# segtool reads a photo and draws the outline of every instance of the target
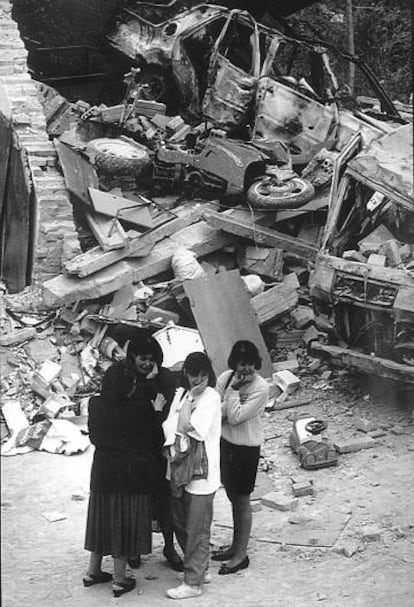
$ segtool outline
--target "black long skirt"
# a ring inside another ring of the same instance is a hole
[[[133,557],[142,554],[149,554],[152,549],[152,506],[150,494],[137,494],[103,493],[90,491],[85,540],[85,549],[102,555],[107,555]]]

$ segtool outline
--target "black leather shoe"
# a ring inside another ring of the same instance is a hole
[[[134,569],[138,569],[141,565],[141,558],[139,555],[136,557],[129,557],[127,561],[130,568]]]
[[[222,565],[218,572],[219,575],[224,575],[236,573],[237,571],[245,569],[249,566],[249,559],[247,555],[239,564],[231,567],[226,564]]]

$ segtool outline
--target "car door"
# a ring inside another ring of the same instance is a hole
[[[245,124],[253,100],[260,71],[260,52],[258,24],[247,12],[232,10],[229,15],[225,24],[214,46],[209,65],[207,90],[202,101],[202,114],[205,119],[225,130],[230,130]]]
[[[289,148],[294,165],[305,164],[323,147],[331,148],[336,134],[338,110],[335,103],[322,103],[320,91],[316,89],[322,78],[323,69],[332,77],[326,55],[322,52],[314,51],[295,41],[285,39],[281,34],[273,39],[263,66],[256,94],[256,112],[253,139],[258,143],[265,141],[279,141],[285,143]]]

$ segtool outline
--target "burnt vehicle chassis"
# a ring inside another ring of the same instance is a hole
[[[328,314],[331,326],[330,344],[313,343],[315,351],[323,352],[357,370],[407,384],[414,384],[414,203],[412,191],[412,125],[406,125],[376,141],[358,154],[359,137],[355,137],[353,145],[349,145],[337,162],[336,173],[341,175],[331,193],[330,205],[323,242],[310,279],[310,289],[316,313]],[[381,234],[380,243],[375,243],[375,235]]]

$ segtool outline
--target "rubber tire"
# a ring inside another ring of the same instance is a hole
[[[262,189],[268,187],[269,179],[266,177],[253,183],[248,190],[247,195],[247,200],[252,206],[256,208],[274,210],[295,209],[302,206],[312,199],[315,193],[313,185],[308,181],[299,177],[295,177],[282,186],[269,186],[271,189],[267,193]]]
[[[109,175],[130,175],[136,177],[149,167],[151,161],[147,148],[137,143],[133,145],[121,139],[112,138],[99,138],[89,142],[86,149],[86,153],[93,158],[92,162],[100,174]]]

